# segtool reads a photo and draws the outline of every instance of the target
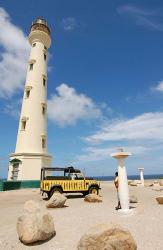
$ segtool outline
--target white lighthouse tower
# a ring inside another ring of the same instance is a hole
[[[51,162],[52,158],[47,152],[47,65],[48,49],[51,43],[50,30],[45,19],[39,18],[32,23],[29,36],[29,42],[31,46],[31,50],[29,59],[28,63],[26,79],[23,99],[18,131],[17,138],[15,153],[11,154],[10,159],[10,163],[8,173],[8,180],[39,180],[40,178],[41,166],[51,166]]]

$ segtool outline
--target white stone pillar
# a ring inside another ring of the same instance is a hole
[[[144,168],[138,168],[140,172],[140,177],[141,185],[144,186]]]
[[[121,206],[121,211],[125,213],[128,213],[129,211],[129,193],[128,182],[126,169],[125,164],[125,158],[132,154],[125,152],[121,151],[123,152],[117,152],[110,155],[118,160],[118,173],[119,187],[118,189],[119,195]]]
[[[120,199],[121,207],[123,211],[128,211],[129,209],[129,195],[128,182],[127,177],[126,168],[124,164],[124,158],[120,158],[122,159],[118,159],[118,171],[119,187],[119,195]]]

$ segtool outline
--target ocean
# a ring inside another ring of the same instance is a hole
[[[93,178],[99,180],[103,181],[114,180],[115,177],[113,176],[93,176]],[[163,174],[159,174],[159,175],[154,174],[152,175],[144,175],[144,179],[163,179]],[[128,178],[130,180],[138,180],[140,179],[140,175],[129,175]]]
[[[105,181],[114,180],[115,176],[87,176],[88,179],[90,177],[98,180]],[[163,174],[154,174],[152,175],[144,175],[144,179],[163,179]],[[131,180],[138,180],[140,179],[140,175],[128,175],[128,179]],[[6,181],[6,179],[0,179],[1,181],[3,181],[1,180]]]

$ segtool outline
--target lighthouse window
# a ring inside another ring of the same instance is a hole
[[[29,98],[30,94],[30,90],[26,90],[26,98]]]
[[[42,114],[44,115],[46,112],[47,107],[46,103],[41,103],[42,107]]]
[[[46,79],[44,77],[43,79],[43,84],[44,88],[46,84]]]
[[[44,116],[46,109],[46,107],[44,106],[42,106],[42,113]]]
[[[46,62],[46,57],[47,59],[45,52],[44,54],[44,59]]]
[[[26,126],[26,121],[24,119],[22,122],[22,130],[25,130]]]
[[[42,138],[42,148],[45,148],[46,144],[46,139],[44,138]]]
[[[33,70],[33,63],[31,63],[30,66],[30,70]]]

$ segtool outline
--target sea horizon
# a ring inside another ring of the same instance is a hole
[[[163,174],[152,174],[148,175],[144,175],[144,179],[146,180],[153,179],[161,179],[163,178]],[[102,181],[114,180],[115,177],[113,176],[88,176]],[[128,175],[128,179],[135,180],[135,179],[138,180],[140,179],[140,175]]]
[[[114,180],[115,177],[113,176],[85,176],[88,178],[92,178],[103,181]],[[150,174],[148,175],[144,175],[144,179],[146,180],[153,179],[163,179],[163,174]],[[128,175],[128,179],[134,180],[138,180],[140,179],[140,175]],[[0,181],[7,181],[7,178],[0,178]]]

